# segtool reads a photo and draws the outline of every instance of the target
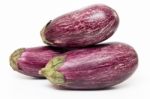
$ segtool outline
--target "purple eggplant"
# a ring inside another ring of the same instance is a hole
[[[115,43],[107,43],[99,45],[94,46],[89,48],[76,49],[76,50],[69,51],[62,55],[57,56],[50,60],[46,66],[46,67],[40,70],[40,74],[44,75],[51,82],[55,85],[58,86],[65,88],[72,89],[98,89],[110,87],[118,84],[124,81],[133,74],[137,67],[138,63],[138,58],[137,54],[134,49],[130,46],[126,44],[117,42],[113,42]]]
[[[57,49],[51,47],[45,46],[41,47],[27,48],[21,48],[13,52],[10,57],[10,64],[11,66],[14,70],[26,75],[36,77],[44,77],[38,73],[41,68],[44,68],[48,61],[54,57],[55,56],[61,53],[62,52]]]
[[[113,35],[117,28],[119,23],[119,18],[115,10],[105,5],[99,4],[95,5],[93,5],[83,9],[78,10],[68,13],[56,18],[57,19],[52,20],[43,28],[41,32],[41,36],[44,42],[52,46],[61,47],[83,47],[95,44],[103,41],[107,39]]]

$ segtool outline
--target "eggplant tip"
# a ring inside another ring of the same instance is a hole
[[[40,32],[41,37],[43,42],[47,44],[49,44],[49,43],[45,38],[44,33],[45,29],[45,25]]]
[[[9,59],[10,63],[10,67],[11,66],[13,70],[18,70],[18,66],[17,63],[18,59],[24,51],[26,49],[24,48],[20,48],[16,50],[11,54],[11,55]]]
[[[46,44],[51,45],[55,45],[51,42],[50,42],[47,40],[46,39],[45,34],[44,36],[46,26],[44,26],[40,32],[41,37],[43,42]]]
[[[60,85],[65,83],[64,76],[61,72],[57,71],[57,70],[61,65],[64,61],[64,56],[57,56],[55,57],[50,61],[47,63],[46,67],[41,69],[39,72],[39,74],[44,76],[51,82],[55,84]]]
[[[64,82],[64,77],[62,73],[59,72],[52,68],[46,68],[48,67],[41,69],[39,72],[39,74],[45,76],[51,83],[59,85],[63,84],[65,81]]]

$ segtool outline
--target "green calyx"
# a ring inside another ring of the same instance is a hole
[[[63,74],[57,71],[57,70],[63,63],[65,59],[65,57],[63,56],[57,56],[55,57],[47,63],[46,67],[41,69],[39,72],[39,74],[43,75],[44,76],[51,82],[55,84],[60,85],[64,83],[65,83],[64,76]]]
[[[46,27],[52,22],[50,21],[45,25],[47,26],[44,26],[40,32],[40,33],[42,40],[45,44],[52,45],[53,45],[53,43],[48,41],[47,39],[46,41],[45,35],[44,35]]]
[[[10,65],[13,69],[14,70],[18,70],[17,62],[23,52],[24,52],[25,48],[21,48],[16,50],[11,54],[10,59]]]
[[[47,44],[49,44],[49,43],[46,39],[44,34],[45,28],[47,26],[44,26],[41,31],[40,33],[41,35],[42,41]]]

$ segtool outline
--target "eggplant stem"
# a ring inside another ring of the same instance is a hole
[[[18,60],[23,52],[24,52],[25,48],[20,48],[16,50],[11,54],[9,61],[10,59],[10,65],[13,69],[14,70],[18,70],[18,65],[17,64]]]
[[[65,83],[64,76],[63,74],[56,70],[58,70],[58,69],[64,62],[65,57],[63,56],[57,56],[55,57],[47,63],[46,67],[41,69],[39,72],[39,74],[43,75],[44,76],[51,82],[55,84],[60,85]]]

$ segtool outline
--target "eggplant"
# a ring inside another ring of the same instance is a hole
[[[116,11],[108,6],[101,4],[96,4],[98,5],[94,5],[81,9],[68,13],[67,13],[52,20],[45,25],[41,32],[41,34],[42,40],[47,44],[52,46],[59,47],[83,47],[96,44],[101,42],[109,38],[113,35],[117,28],[119,23],[119,17]]]
[[[113,42],[111,43],[106,43],[85,48],[77,49],[69,51],[61,55],[59,55],[51,59],[46,66],[46,67],[41,69],[39,73],[46,77],[50,82],[56,86],[63,88],[70,89],[98,89],[107,88],[118,84],[124,81],[132,75],[136,69],[138,65],[138,57],[136,52],[133,47],[127,44],[118,42]]]
[[[12,68],[14,70],[26,75],[34,77],[44,77],[38,73],[41,68],[44,68],[48,61],[54,57],[55,56],[63,52],[65,50],[60,50],[52,47],[46,46],[40,46],[40,47],[24,48],[20,48],[16,50],[11,54],[10,59],[10,65]]]

